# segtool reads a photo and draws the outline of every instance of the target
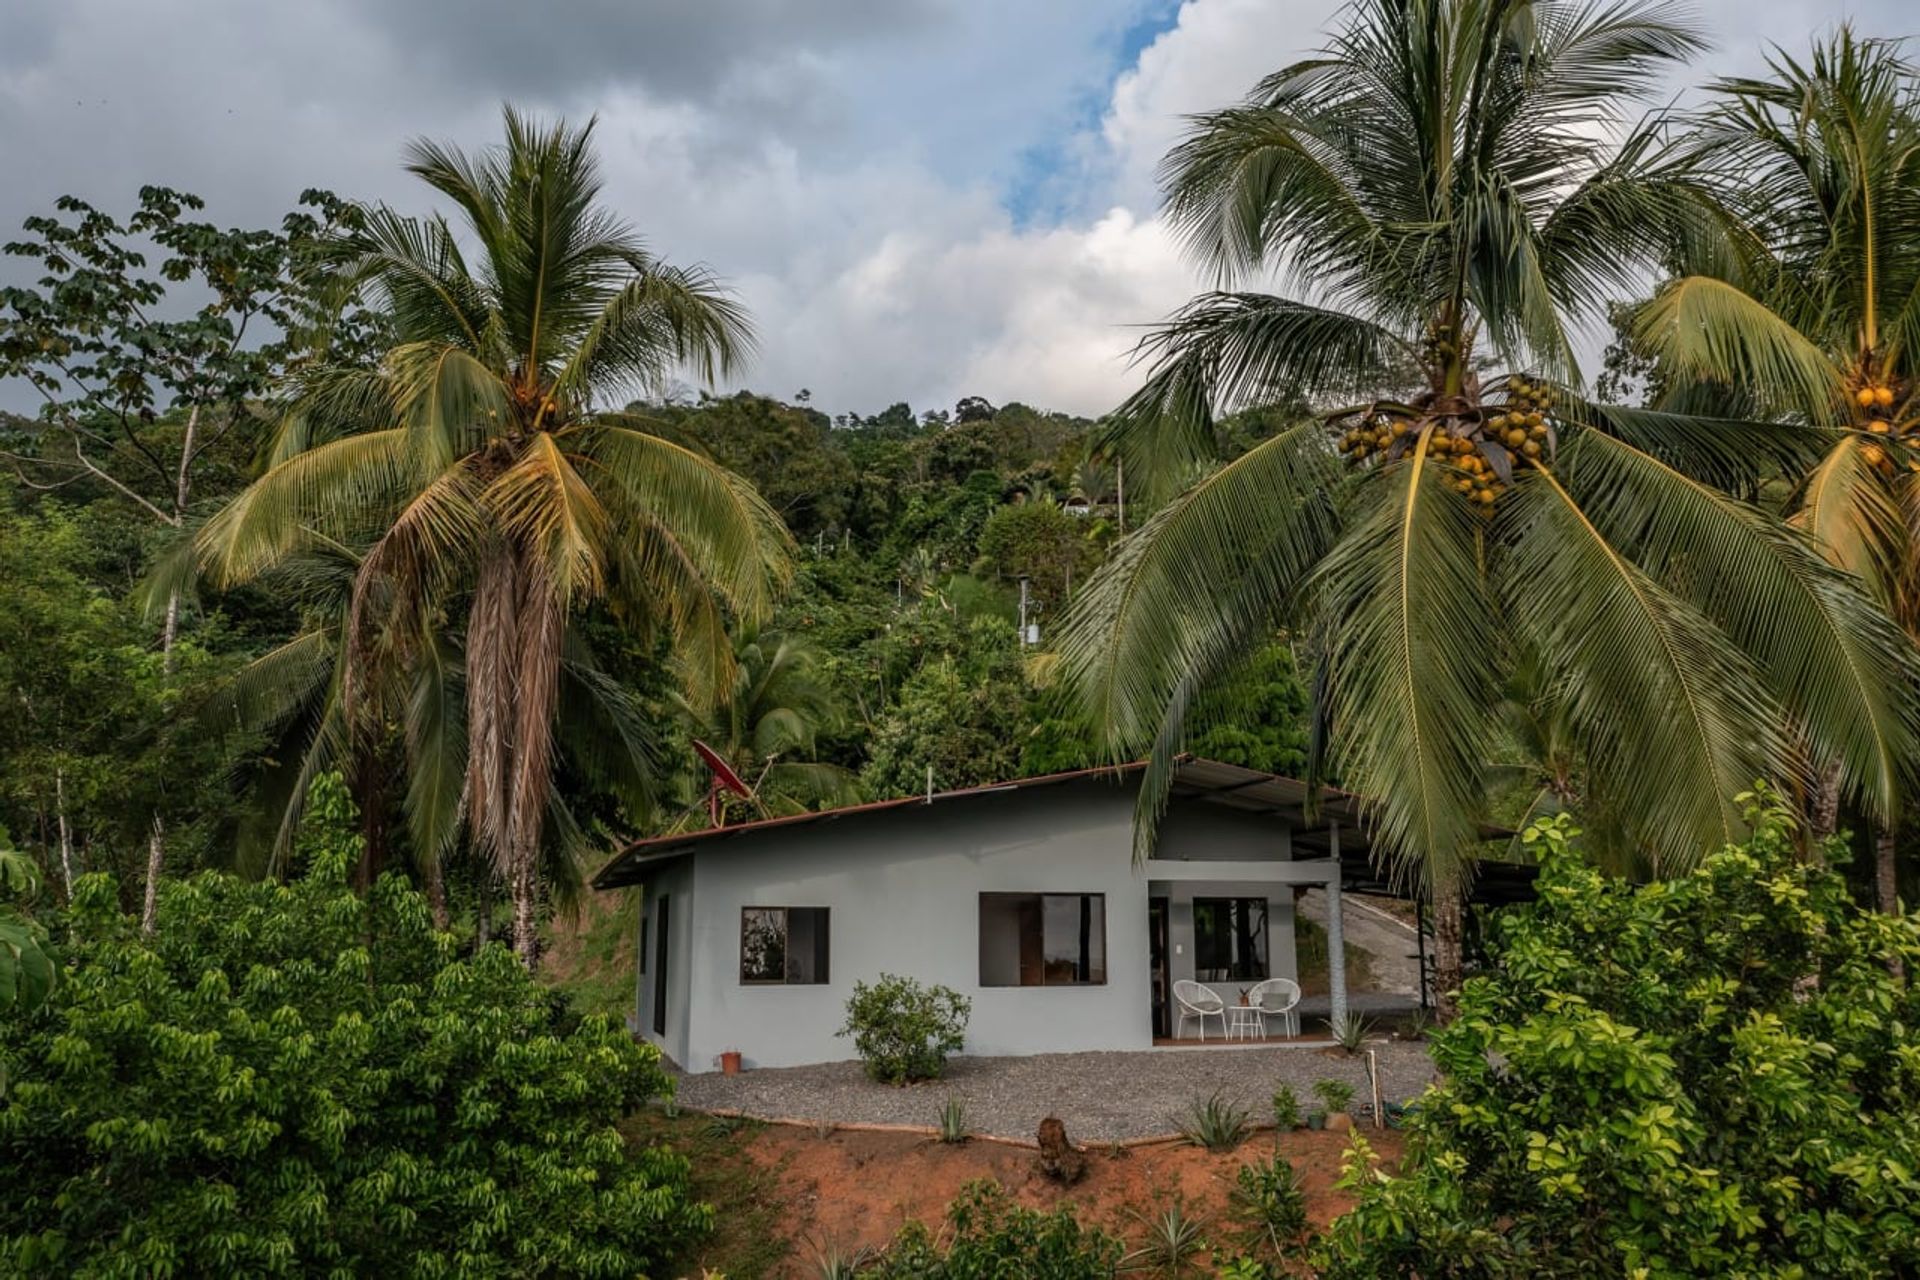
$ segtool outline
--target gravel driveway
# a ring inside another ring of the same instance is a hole
[[[1044,1116],[1059,1115],[1074,1141],[1111,1141],[1176,1133],[1188,1103],[1217,1089],[1252,1109],[1255,1119],[1267,1118],[1271,1094],[1281,1083],[1292,1087],[1304,1112],[1316,1106],[1309,1089],[1319,1079],[1336,1078],[1354,1086],[1357,1107],[1369,1097],[1364,1059],[1318,1048],[1233,1049],[1051,1054],[1008,1058],[954,1058],[941,1081],[902,1087],[873,1084],[856,1061],[802,1067],[752,1069],[731,1078],[717,1072],[679,1077],[676,1101],[695,1110],[731,1110],[764,1119],[801,1119],[827,1123],[903,1124],[933,1127],[949,1095],[965,1100],[968,1127],[976,1133],[1031,1139]],[[1369,1046],[1377,1050],[1383,1099],[1405,1101],[1422,1093],[1434,1072],[1422,1043],[1382,1042]]]

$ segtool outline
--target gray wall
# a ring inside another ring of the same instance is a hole
[[[650,975],[639,1006],[640,1029],[688,1071],[712,1071],[722,1050],[739,1050],[748,1066],[794,1065],[853,1058],[851,1039],[837,1037],[854,982],[888,972],[953,987],[974,1001],[963,1053],[985,1055],[1146,1048],[1151,1042],[1148,882],[1131,864],[1132,785],[1090,780],[913,806],[711,841],[656,873],[646,891],[673,895],[670,1026],[665,1038],[651,1034]],[[1100,986],[982,987],[978,895],[983,892],[1104,893],[1107,977]],[[743,985],[739,980],[740,912],[747,907],[827,907],[830,911],[830,982],[816,985]],[[1216,810],[1188,816],[1183,807],[1168,816],[1165,857],[1263,859],[1285,854],[1284,824]],[[1221,890],[1271,896],[1268,945],[1276,973],[1292,974],[1292,890],[1264,883]],[[1192,966],[1191,911],[1187,909],[1183,958],[1188,974]],[[1174,909],[1173,938],[1181,942],[1179,908]]]

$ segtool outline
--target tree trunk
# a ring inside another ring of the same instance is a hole
[[[538,879],[544,821],[551,776],[551,740],[565,612],[541,561],[509,545],[499,545],[481,562],[469,619],[467,652],[469,752],[467,787],[475,836],[489,852],[505,883],[513,908],[513,946],[531,969],[538,963]]]
[[[157,888],[162,870],[164,854],[164,827],[161,819],[157,814],[153,817],[149,840],[148,862],[142,920],[142,932],[147,935],[154,934],[157,922]]]
[[[1817,772],[1815,789],[1812,798],[1808,830],[1810,859],[1825,862],[1823,847],[1826,841],[1837,833],[1839,816],[1841,771],[1838,761],[1831,761],[1821,766]]]
[[[483,868],[479,881],[476,910],[475,953],[482,950],[491,942],[492,880]]]
[[[436,930],[446,932],[450,927],[450,916],[447,903],[442,860],[437,852],[427,858],[423,870],[426,892]]]
[[[1896,853],[1896,832],[1890,828],[1883,828],[1876,833],[1874,859],[1876,905],[1881,912],[1895,915],[1899,910]]]
[[[1434,963],[1434,995],[1437,1018],[1442,1023],[1450,1022],[1457,1014],[1457,994],[1464,980],[1463,906],[1460,882],[1457,877],[1436,878],[1433,889]]]
[[[73,870],[71,839],[64,801],[64,768],[56,768],[56,820],[65,894],[71,901],[74,875]]]

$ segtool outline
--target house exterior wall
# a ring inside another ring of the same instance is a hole
[[[1092,779],[864,814],[718,841],[661,865],[644,887],[649,904],[664,891],[673,905],[667,1035],[652,1032],[652,976],[641,983],[638,1028],[687,1071],[713,1070],[722,1051],[739,1050],[747,1067],[796,1065],[853,1058],[852,1039],[837,1036],[854,983],[890,973],[951,987],[973,1000],[963,1054],[994,1055],[1147,1048],[1152,1044],[1147,876],[1131,862],[1132,785]],[[979,895],[984,892],[1103,894],[1107,979],[1096,985],[1030,987],[982,986]],[[741,911],[747,907],[824,907],[830,911],[829,982],[809,985],[743,984],[740,979]],[[1286,853],[1284,822],[1224,812],[1188,816],[1184,805],[1169,813],[1161,855],[1196,859],[1269,860]],[[1292,890],[1282,884],[1222,886],[1217,896],[1269,896],[1269,950],[1276,972],[1292,973]],[[1173,913],[1172,940],[1179,944],[1184,901],[1184,951],[1171,962],[1192,974],[1191,899],[1214,890],[1180,883]]]
[[[644,888],[636,951],[636,1029],[678,1064],[686,1062],[694,999],[700,986],[695,977],[693,941],[696,917],[693,860],[684,858],[665,862],[653,871]],[[660,903],[663,896],[667,904],[667,938],[666,1031],[655,1033],[655,998],[660,986],[657,981]]]

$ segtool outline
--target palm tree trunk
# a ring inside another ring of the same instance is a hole
[[[484,949],[491,941],[492,909],[492,878],[483,866],[479,880],[476,909],[475,954]]]
[[[1899,909],[1898,896],[1896,850],[1896,831],[1891,828],[1883,828],[1876,833],[1874,866],[1876,904],[1881,912],[1895,915]]]
[[[474,829],[505,881],[513,907],[513,946],[525,964],[535,968],[538,958],[538,869],[551,774],[551,732],[557,689],[565,611],[539,561],[517,548],[501,543],[484,559],[477,577],[468,637],[469,788]]]
[[[153,818],[150,832],[147,871],[142,918],[142,933],[148,935],[153,935],[157,924],[157,886],[161,875],[164,856],[164,828],[161,818],[156,814]]]
[[[1840,767],[1838,761],[1830,761],[1819,767],[1809,818],[1810,856],[1816,860],[1824,861],[1823,847],[1826,841],[1837,833],[1840,803]]]
[[[442,932],[450,930],[450,916],[447,900],[442,860],[437,852],[426,857],[423,872],[426,893],[436,930]]]
[[[1464,980],[1463,904],[1460,881],[1457,876],[1435,877],[1433,888],[1434,958],[1435,1009],[1439,1022],[1450,1022],[1457,1013],[1457,994]]]

